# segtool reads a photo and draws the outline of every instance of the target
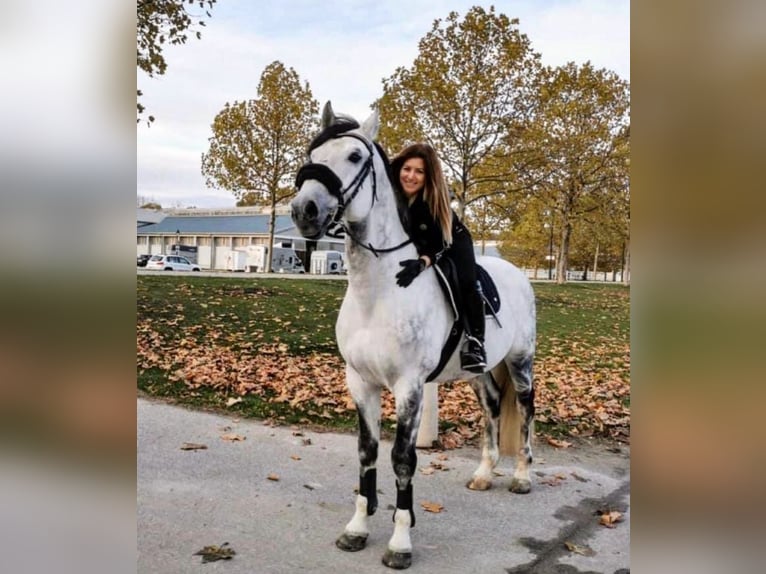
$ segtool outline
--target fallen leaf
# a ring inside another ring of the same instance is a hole
[[[244,400],[240,397],[230,397],[227,401],[226,406],[229,407],[242,402]]]
[[[182,451],[183,450],[203,450],[208,448],[207,445],[195,443],[190,443],[186,442],[180,447]]]
[[[421,468],[420,470],[421,474],[426,475],[430,475],[434,473],[435,471],[436,470],[432,467],[429,467],[425,468]]]
[[[594,556],[596,553],[589,546],[585,545],[578,545],[568,541],[565,541],[564,544],[567,549],[571,552],[585,556]]]
[[[566,476],[562,474],[555,474],[557,475],[550,476],[540,481],[541,484],[545,484],[551,486],[559,486],[563,480],[566,480]]]
[[[193,554],[202,556],[202,562],[205,563],[220,560],[230,560],[236,553],[233,549],[228,547],[228,542],[227,542],[219,546],[213,545],[207,546]]]
[[[433,502],[421,502],[421,506],[425,511],[433,513],[439,513],[443,510],[443,505]]]
[[[547,440],[548,444],[557,448],[568,448],[572,446],[572,443],[567,441],[554,439],[555,438],[548,437]]]
[[[310,438],[303,438],[302,441],[303,446],[307,446],[312,444],[312,442]]]
[[[292,455],[289,457],[293,460],[297,461],[301,460],[301,457],[297,455]]]
[[[240,441],[244,441],[246,438],[245,436],[234,433],[229,433],[221,435],[221,439],[232,442]]]
[[[602,514],[598,523],[609,528],[614,528],[616,523],[623,521],[623,516],[621,512],[617,511],[609,511]]]
[[[267,479],[271,481],[279,481],[280,479],[279,475],[275,474],[272,473],[267,476]]]

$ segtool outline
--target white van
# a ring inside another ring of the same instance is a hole
[[[311,274],[341,274],[345,273],[343,255],[341,252],[332,250],[323,250],[321,251],[314,251],[311,256]]]
[[[293,248],[275,246],[271,248],[271,271],[283,273],[304,273],[305,270],[302,262]],[[241,262],[238,267],[243,271],[254,272],[266,272],[266,245],[251,245],[234,251],[244,254],[244,258],[239,258]]]

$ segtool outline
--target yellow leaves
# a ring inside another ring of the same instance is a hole
[[[441,513],[444,507],[440,504],[435,502],[430,502],[426,501],[420,503],[422,508],[426,511],[432,513]]]
[[[229,560],[237,553],[228,546],[228,541],[219,546],[213,545],[205,546],[205,547],[193,554],[202,556],[202,563],[206,563],[219,560]]]
[[[337,418],[356,419],[356,407],[345,385],[345,368],[327,328],[320,326],[314,292],[290,292],[293,308],[281,308],[278,322],[269,304],[272,291],[261,287],[256,295],[242,295],[242,288],[230,288],[194,286],[193,290],[171,293],[167,301],[139,296],[139,316],[136,328],[137,366],[142,387],[166,387],[160,391],[172,395],[210,397],[209,403],[250,414],[260,408],[259,415],[281,425],[291,414],[299,415],[295,420],[322,424]],[[630,348],[622,336],[595,326],[593,335],[562,336],[554,330],[553,336],[540,329],[540,351],[535,363],[536,420],[579,437],[597,435],[628,439],[631,414],[629,376]],[[452,449],[476,443],[484,427],[483,413],[470,386],[465,381],[438,385],[441,448]],[[397,418],[392,393],[384,391],[381,398],[381,419],[386,427]],[[609,305],[609,298],[594,300],[563,301],[562,305],[596,305],[600,316]],[[551,447],[565,449],[575,446],[559,433],[555,438],[543,438]],[[333,292],[324,301],[324,314],[334,315],[338,306]],[[305,313],[315,317],[318,324],[304,332]],[[297,330],[289,345],[278,337],[291,328]],[[249,314],[233,313],[245,297]],[[332,349],[326,352],[300,350],[301,344],[306,349]],[[272,325],[283,331],[266,330],[265,325]],[[558,302],[544,299],[549,308]],[[200,313],[202,302],[209,307]]]
[[[550,486],[556,487],[561,485],[561,483],[567,479],[566,475],[560,473],[550,476],[548,476],[540,481],[540,484],[544,484]]]
[[[572,443],[564,440],[558,440],[548,436],[547,440],[548,444],[557,448],[568,448],[572,446]]]
[[[568,551],[585,556],[593,556],[596,554],[593,549],[586,545],[578,545],[568,541],[565,541],[564,544]]]
[[[246,440],[245,436],[234,433],[228,433],[221,435],[221,437],[220,438],[226,441],[231,442],[237,442]]]
[[[605,526],[609,528],[614,528],[616,523],[623,521],[623,515],[620,511],[605,509],[607,510],[599,511],[600,515],[599,524]]]
[[[267,480],[272,481],[279,481],[280,479],[279,475],[272,473],[267,476]]]

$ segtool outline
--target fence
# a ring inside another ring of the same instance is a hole
[[[566,276],[566,281],[580,281],[585,280],[590,281],[611,282],[620,283],[624,280],[622,271],[599,271],[595,273],[589,270],[586,277],[584,270],[568,270]],[[536,280],[547,280],[549,276],[547,268],[527,269],[528,268],[521,269],[529,279]],[[551,270],[551,279],[556,281],[557,275],[555,268]]]

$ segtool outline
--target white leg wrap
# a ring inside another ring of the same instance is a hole
[[[345,527],[346,534],[357,536],[365,536],[369,534],[367,507],[367,497],[358,494],[356,501],[355,507],[355,512],[352,518]]]
[[[410,535],[411,521],[409,510],[397,509],[394,516],[394,521],[395,525],[393,534],[388,544],[388,548],[393,551],[403,553],[412,551],[412,547]]]

